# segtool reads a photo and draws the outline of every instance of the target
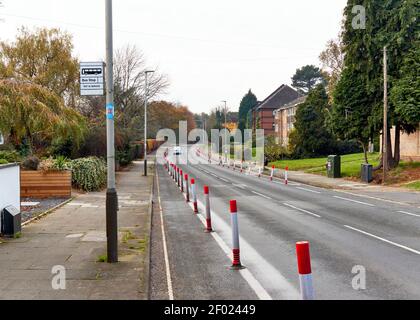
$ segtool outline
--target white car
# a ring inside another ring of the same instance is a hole
[[[173,154],[177,156],[180,155],[181,155],[182,151],[181,153],[181,147],[177,146],[178,147],[174,147],[174,153]]]

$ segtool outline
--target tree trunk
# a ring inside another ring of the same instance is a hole
[[[363,148],[364,156],[366,165],[367,164],[369,164],[368,156],[367,152],[368,154],[368,151],[365,143],[361,141],[359,141],[361,144]]]
[[[396,125],[395,134],[395,142],[393,162],[393,168],[399,167],[398,166],[400,162],[400,142],[401,128],[400,124],[398,124]]]

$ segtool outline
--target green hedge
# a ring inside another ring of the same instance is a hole
[[[87,192],[98,191],[102,190],[106,185],[107,179],[107,169],[105,161],[101,159],[94,157],[90,157],[88,158],[83,158],[74,160],[71,162],[72,176],[72,183],[74,187],[82,190]]]

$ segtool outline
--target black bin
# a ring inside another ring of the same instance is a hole
[[[373,181],[373,165],[369,164],[362,164],[361,167],[361,180],[364,182],[369,183]]]
[[[21,214],[20,210],[19,210],[13,206],[9,206],[5,208],[4,208],[2,212],[1,213],[1,232],[4,236],[9,237],[13,237],[20,233],[21,231]]]

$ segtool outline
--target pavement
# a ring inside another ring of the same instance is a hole
[[[417,205],[372,197],[366,198],[366,191],[359,195],[353,190],[339,190],[315,187],[304,183],[292,181],[287,185],[280,179],[270,182],[267,177],[259,177],[216,165],[201,164],[193,165],[180,165],[183,170],[196,180],[201,215],[204,201],[203,186],[207,184],[210,188],[214,229],[220,241],[212,241],[219,245],[220,259],[223,253],[221,242],[230,247],[231,239],[229,200],[234,199],[238,201],[242,261],[254,279],[246,282],[239,294],[260,294],[262,288],[273,300],[296,299],[299,288],[295,251],[295,242],[305,240],[310,241],[315,293],[315,298],[323,300],[420,299],[420,272],[417,266],[420,261],[420,210]],[[172,197],[163,206],[167,232],[180,235],[168,240],[171,269],[182,274],[184,268],[189,271],[182,275],[195,280],[178,288],[174,293],[190,290],[192,284],[201,288],[206,288],[198,279],[210,273],[201,266],[218,262],[212,255],[202,255],[199,251],[205,242],[198,241],[191,233],[201,229],[200,223],[194,220],[178,221],[177,216],[186,209],[180,207],[183,197],[175,185],[159,174],[161,184]],[[190,264],[178,260],[179,254],[200,260]],[[366,288],[357,287],[358,275],[365,279]],[[227,264],[220,261],[214,265]],[[191,216],[191,208],[186,213]]]
[[[117,187],[120,209],[118,215],[119,245],[119,263],[111,264],[100,262],[106,255],[105,191],[78,195],[74,200],[39,220],[26,225],[23,229],[21,237],[17,239],[0,239],[0,299],[15,300],[40,300],[49,299],[60,300],[87,299],[91,300],[148,299],[149,254],[151,195],[153,176],[142,177],[143,169],[142,163],[136,162],[126,172],[117,172]],[[54,290],[52,284],[57,274],[52,271],[55,266],[65,267],[65,290]]]

